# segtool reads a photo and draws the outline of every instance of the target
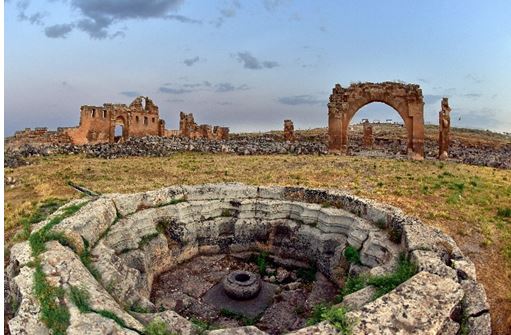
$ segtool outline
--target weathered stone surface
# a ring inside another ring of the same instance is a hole
[[[213,335],[266,335],[267,333],[260,330],[256,327],[252,326],[247,326],[245,327],[229,328],[225,329],[209,331],[208,334]]]
[[[368,303],[374,300],[374,296],[377,290],[372,286],[368,286],[355,292],[345,296],[342,301],[340,305],[344,306],[349,310],[357,310],[361,308]]]
[[[451,260],[452,267],[456,270],[459,278],[463,280],[468,279],[477,280],[477,278],[475,266],[473,262],[465,258],[464,259],[458,260]]]
[[[450,278],[457,281],[457,275],[456,270],[448,266],[438,257],[436,253],[430,251],[418,250],[414,250],[411,254],[411,261],[415,263],[419,271],[427,271],[431,273],[436,274],[440,276]]]
[[[464,300],[464,306],[466,315],[473,316],[479,315],[483,312],[489,311],[489,306],[484,289],[482,285],[474,281],[470,280],[460,282],[465,293]]]
[[[436,252],[439,256],[447,258],[447,260],[453,258],[462,258],[462,254],[452,238],[448,236],[438,229],[421,224],[417,222],[413,222],[412,224],[403,225],[403,235],[405,246],[409,251],[420,250],[432,251]]]
[[[91,245],[95,244],[103,233],[107,230],[114,221],[116,217],[116,209],[113,202],[109,199],[104,198],[100,198],[86,204],[74,215],[65,219],[52,229],[52,230],[63,232],[69,237],[72,237],[74,241],[82,242],[82,238],[86,239],[89,243]]]
[[[463,297],[463,291],[458,283],[452,280],[422,271],[401,285],[393,291],[366,305],[362,309],[347,313],[348,318],[355,320],[360,320],[354,328],[353,334],[389,334],[398,332],[402,334],[414,334],[418,333],[431,334],[436,334],[440,331],[455,307]]]
[[[288,333],[288,335],[336,335],[340,333],[332,326],[332,325],[325,321],[313,326],[306,327],[299,330]]]
[[[22,300],[18,302],[19,307],[14,318],[8,321],[9,327],[11,334],[43,334],[41,335],[49,334],[49,331],[45,324],[40,320],[40,307],[36,299],[33,294],[33,278],[34,270],[26,266],[21,268],[20,272],[14,279],[15,285],[19,292],[19,296]]]
[[[130,327],[139,330],[143,329],[142,325],[130,315],[122,309],[119,305],[109,294],[96,280],[85,267],[77,256],[69,248],[61,246],[58,242],[53,241],[47,243],[48,250],[41,255],[41,261],[43,270],[47,275],[47,279],[50,284],[56,286],[62,286],[63,288],[76,287],[81,287],[87,290],[90,296],[90,306],[95,310],[108,310],[114,313],[126,323]],[[114,285],[118,287],[122,280],[118,280]]]
[[[469,335],[488,335],[492,334],[491,327],[491,321],[490,314],[486,313],[476,317],[470,317],[468,320]]]
[[[81,335],[85,334],[96,335],[112,334],[121,335],[135,335],[140,334],[135,331],[121,327],[113,320],[102,316],[96,313],[82,313],[75,307],[73,306],[69,308],[70,316],[70,324],[66,333],[68,335]]]
[[[188,335],[192,335],[201,333],[194,326],[190,321],[171,310],[166,311],[157,313],[132,313],[134,317],[145,325],[149,324],[152,320],[159,320],[163,322],[167,327],[167,331],[173,334]]]
[[[360,252],[360,260],[362,264],[370,267],[374,267],[383,265],[393,260],[399,253],[399,246],[389,241],[388,236],[385,232],[370,232],[368,239],[364,243],[362,248]]]
[[[24,242],[19,243],[12,246],[10,256],[10,261],[11,263],[16,262],[16,266],[18,266],[22,267],[33,261],[32,252],[32,250],[30,246],[28,241],[24,241]]]

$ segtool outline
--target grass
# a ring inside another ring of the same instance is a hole
[[[147,324],[144,330],[144,334],[147,335],[173,335],[170,331],[169,332],[166,325],[160,318],[156,318],[151,321],[151,322]]]
[[[82,207],[87,203],[85,202],[80,204],[76,204],[63,209],[62,213],[52,218],[48,224],[47,224],[39,230],[31,234],[29,238],[29,242],[32,250],[32,255],[36,257],[46,250],[45,243],[51,240],[57,240],[61,242],[65,245],[70,246],[70,245],[62,233],[51,232],[51,229],[58,224],[67,217],[68,217],[74,214]]]
[[[401,253],[397,266],[395,270],[387,274],[375,276],[361,275],[353,277],[348,277],[344,286],[341,290],[341,295],[336,299],[340,301],[347,295],[355,292],[369,285],[373,286],[377,289],[372,299],[376,299],[389,292],[413,276],[417,271],[416,265],[410,261]]]
[[[360,264],[360,255],[358,250],[351,246],[347,246],[344,251],[344,256],[348,262],[356,264]]]
[[[45,200],[33,209],[33,213],[21,217],[20,224],[22,226],[22,230],[14,237],[15,241],[21,241],[26,240],[29,238],[31,231],[31,226],[36,223],[43,221],[65,203],[65,200],[59,199],[50,198]]]
[[[339,307],[329,306],[322,304],[314,306],[311,316],[307,321],[307,325],[311,326],[320,322],[324,321],[328,321],[332,326],[336,328],[339,333],[343,335],[348,335],[352,334],[353,322],[346,317],[347,311],[344,307]]]
[[[95,313],[112,320],[117,323],[120,327],[125,328],[129,328],[124,321],[113,312],[108,310],[94,310],[90,305],[90,295],[88,291],[84,288],[80,287],[71,287],[69,295],[72,302],[79,310],[82,313]]]
[[[365,157],[272,155],[240,156],[224,154],[179,153],[169,157],[142,158],[136,157],[108,160],[85,158],[81,155],[71,156],[55,156],[31,159],[32,165],[5,170],[6,176],[12,176],[20,182],[14,187],[5,189],[4,197],[5,217],[4,226],[6,245],[12,244],[14,235],[23,228],[20,220],[34,210],[34,206],[52,198],[65,199],[79,198],[80,194],[68,187],[65,180],[73,180],[103,194],[117,192],[124,193],[145,191],[175,184],[191,184],[225,182],[241,182],[253,185],[298,185],[306,187],[340,188],[359,196],[365,197],[399,207],[407,214],[419,217],[424,223],[441,229],[454,238],[464,253],[469,255],[476,265],[479,279],[485,287],[493,313],[492,319],[502,321],[492,324],[497,331],[511,329],[511,320],[506,321],[511,313],[511,225],[508,217],[498,215],[500,209],[510,208],[511,194],[511,171],[444,162],[430,161],[417,162]],[[460,186],[452,186],[463,183],[463,192],[459,193]],[[195,167],[193,171],[186,169],[186,165]],[[413,180],[408,179],[407,173],[413,174]],[[469,139],[475,135],[467,133]],[[291,173],[301,179],[292,178]]]
[[[46,279],[46,275],[43,271],[40,263],[38,263],[35,268],[34,277],[34,293],[41,309],[41,319],[51,331],[55,335],[62,335],[66,333],[67,328],[69,325],[70,315],[63,301],[64,297],[64,291],[63,289],[51,286]]]

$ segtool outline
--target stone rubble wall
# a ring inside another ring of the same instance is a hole
[[[491,334],[489,308],[483,287],[478,283],[474,264],[463,255],[452,239],[437,229],[425,225],[415,218],[406,216],[397,208],[363,199],[342,191],[291,187],[259,187],[240,184],[207,184],[194,186],[175,186],[142,193],[104,195],[93,199],[76,213],[52,228],[68,237],[76,251],[85,247],[80,241],[90,241],[93,264],[100,274],[100,280],[95,279],[72,250],[56,241],[46,243],[47,250],[39,257],[50,284],[68,291],[71,286],[82,286],[90,293],[92,307],[111,310],[128,325],[129,329],[120,327],[111,320],[94,313],[80,314],[71,301],[65,298],[64,303],[72,315],[67,334],[83,334],[84,329],[94,333],[134,334],[152,319],[158,317],[166,322],[168,330],[193,335],[196,331],[190,322],[170,311],[140,315],[126,310],[133,302],[151,309],[151,302],[147,299],[154,276],[199,253],[236,252],[253,248],[317,261],[320,269],[334,278],[339,278],[338,270],[353,271],[341,255],[345,246],[350,245],[360,249],[363,268],[356,271],[384,273],[392,268],[395,255],[404,251],[417,265],[420,272],[391,292],[371,302],[366,301],[347,314],[354,323],[354,334],[379,333],[401,333],[457,334],[463,314],[470,334]],[[12,334],[47,334],[46,326],[39,321],[40,308],[33,292],[33,259],[28,241],[13,246],[6,274],[9,296],[17,299],[19,307],[8,323]],[[326,322],[297,331],[292,334],[335,333],[335,329]],[[253,326],[222,330],[223,334],[265,334]],[[37,231],[63,210],[59,210],[33,229]],[[86,200],[73,201],[75,205]]]

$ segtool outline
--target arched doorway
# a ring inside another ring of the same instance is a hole
[[[390,153],[394,155],[401,154],[407,154],[407,150],[408,136],[406,128],[400,115],[393,107],[381,102],[371,102],[360,108],[354,115],[350,121],[348,128],[349,135],[348,148],[348,152],[353,154],[360,153],[371,156]]]
[[[393,82],[385,82],[383,83],[359,83],[350,85],[348,88],[343,88],[340,84],[336,84],[330,97],[330,101],[328,105],[329,119],[328,136],[329,134],[329,150],[332,152],[346,152],[348,145],[348,127],[350,122],[359,109],[372,102],[380,102],[388,105],[397,111],[403,120],[404,125],[407,131],[407,146],[408,152],[416,158],[424,158],[424,126],[423,109],[424,105],[422,92],[418,85]]]
[[[113,142],[116,143],[120,143],[124,142],[127,136],[127,131],[125,122],[124,117],[121,116],[117,117],[113,126],[112,133]]]

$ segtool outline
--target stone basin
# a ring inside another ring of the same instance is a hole
[[[60,302],[70,313],[67,334],[101,333],[132,334],[143,333],[145,325],[156,319],[163,321],[169,331],[180,334],[195,334],[201,331],[192,322],[171,309],[159,311],[150,299],[153,282],[160,275],[197,256],[263,251],[281,259],[312,264],[328,279],[342,287],[347,276],[361,273],[382,274],[392,271],[400,254],[405,255],[417,265],[419,273],[387,294],[373,301],[366,300],[368,288],[345,298],[350,304],[349,319],[353,321],[353,334],[380,333],[421,334],[456,334],[462,324],[473,334],[490,334],[490,314],[483,287],[478,283],[473,263],[463,255],[452,238],[414,218],[404,215],[399,209],[357,197],[342,191],[293,187],[261,187],[238,184],[208,184],[192,186],[174,186],[148,192],[132,194],[111,194],[71,201],[45,221],[33,226],[32,234],[46,225],[69,206],[86,203],[80,210],[51,228],[52,232],[61,233],[67,242],[49,241],[38,260],[49,284],[69,292],[72,287],[79,287],[89,292],[92,311],[108,310],[122,320],[122,325],[96,312],[81,313],[69,297]],[[28,241],[13,245],[7,272],[7,296],[17,301],[18,308],[8,322],[11,334],[48,334],[47,325],[41,321],[41,307],[34,293],[34,259]],[[236,273],[220,286],[235,284],[230,297],[239,293],[238,300],[253,299],[254,292],[264,293],[264,285],[243,290],[243,283],[257,284],[257,275]],[[293,334],[336,333],[333,326],[326,322],[289,332]],[[265,334],[262,330],[251,326],[208,331],[212,334]],[[359,251],[360,263],[349,263],[343,255],[348,246]],[[91,255],[88,268],[81,262],[87,252]]]

